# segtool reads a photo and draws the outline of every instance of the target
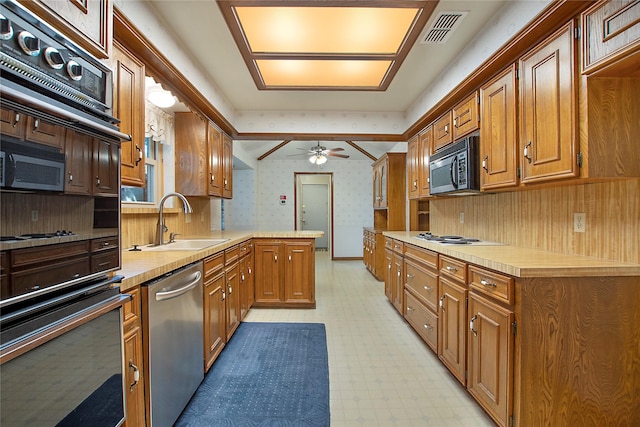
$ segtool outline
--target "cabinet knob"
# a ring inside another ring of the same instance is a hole
[[[274,261],[277,262],[278,260],[278,256],[276,255],[274,255]]]
[[[446,270],[449,271],[454,272],[454,273],[458,271],[458,269],[454,267],[448,266],[446,266]]]
[[[492,287],[496,288],[497,286],[497,284],[493,282],[491,282],[486,279],[481,279],[480,282],[483,286],[488,287]]]
[[[434,289],[430,287],[425,285],[424,287],[423,285],[424,290],[426,290],[428,292],[432,292],[433,290]]]
[[[129,360],[129,366],[133,371],[133,383],[131,383],[129,387],[130,391],[139,381],[140,376],[139,372],[139,368],[134,364],[132,360]]]
[[[292,256],[290,254],[288,257],[288,260],[291,264],[292,260]]]
[[[101,182],[100,177],[96,176],[96,186],[100,186]]]
[[[73,176],[71,172],[68,172],[69,178],[69,182],[73,182]]]
[[[40,122],[39,119],[35,119],[33,127],[33,131],[35,132],[39,127]]]
[[[528,161],[530,164],[532,161],[532,159],[529,153],[529,148],[532,144],[532,141],[529,141],[525,146],[523,150],[523,155]]]
[[[489,156],[487,155],[483,158],[482,163],[482,167],[488,174],[488,160]]]
[[[439,299],[439,306],[442,311],[445,311],[444,302],[445,297],[443,294]]]
[[[434,329],[433,326],[432,326],[428,324],[424,324],[423,327],[428,330],[430,331]]]
[[[211,173],[210,174],[210,183],[214,183],[215,180],[215,176]]]

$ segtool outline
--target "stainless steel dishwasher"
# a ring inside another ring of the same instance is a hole
[[[151,425],[155,427],[172,426],[177,419],[204,377],[203,358],[203,272],[202,261],[174,271],[142,285],[143,303],[143,320],[146,324],[145,333],[143,338],[147,357]]]

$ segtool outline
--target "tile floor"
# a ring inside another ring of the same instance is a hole
[[[394,309],[384,295],[384,284],[375,280],[360,261],[330,261],[328,252],[316,252],[316,309],[252,309],[244,321],[318,322],[326,324],[330,379],[331,427],[374,426],[413,426],[430,427],[495,426],[492,421],[439,361],[437,357]]]

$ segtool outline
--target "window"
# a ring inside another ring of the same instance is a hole
[[[121,186],[121,198],[122,202],[143,202],[154,203],[158,199],[157,194],[162,188],[162,180],[159,174],[162,152],[162,146],[160,142],[150,137],[145,137],[145,175],[146,185],[144,188],[128,186]]]

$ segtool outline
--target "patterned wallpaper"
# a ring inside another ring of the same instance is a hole
[[[266,160],[259,162],[257,171],[247,170],[234,170],[234,200],[225,201],[225,224],[227,229],[294,230],[294,172],[332,172],[334,188],[334,257],[362,257],[362,227],[373,225],[371,171],[371,160],[350,160],[346,161],[331,159],[320,169],[306,160]],[[286,205],[279,205],[280,195],[285,195],[287,199]]]

